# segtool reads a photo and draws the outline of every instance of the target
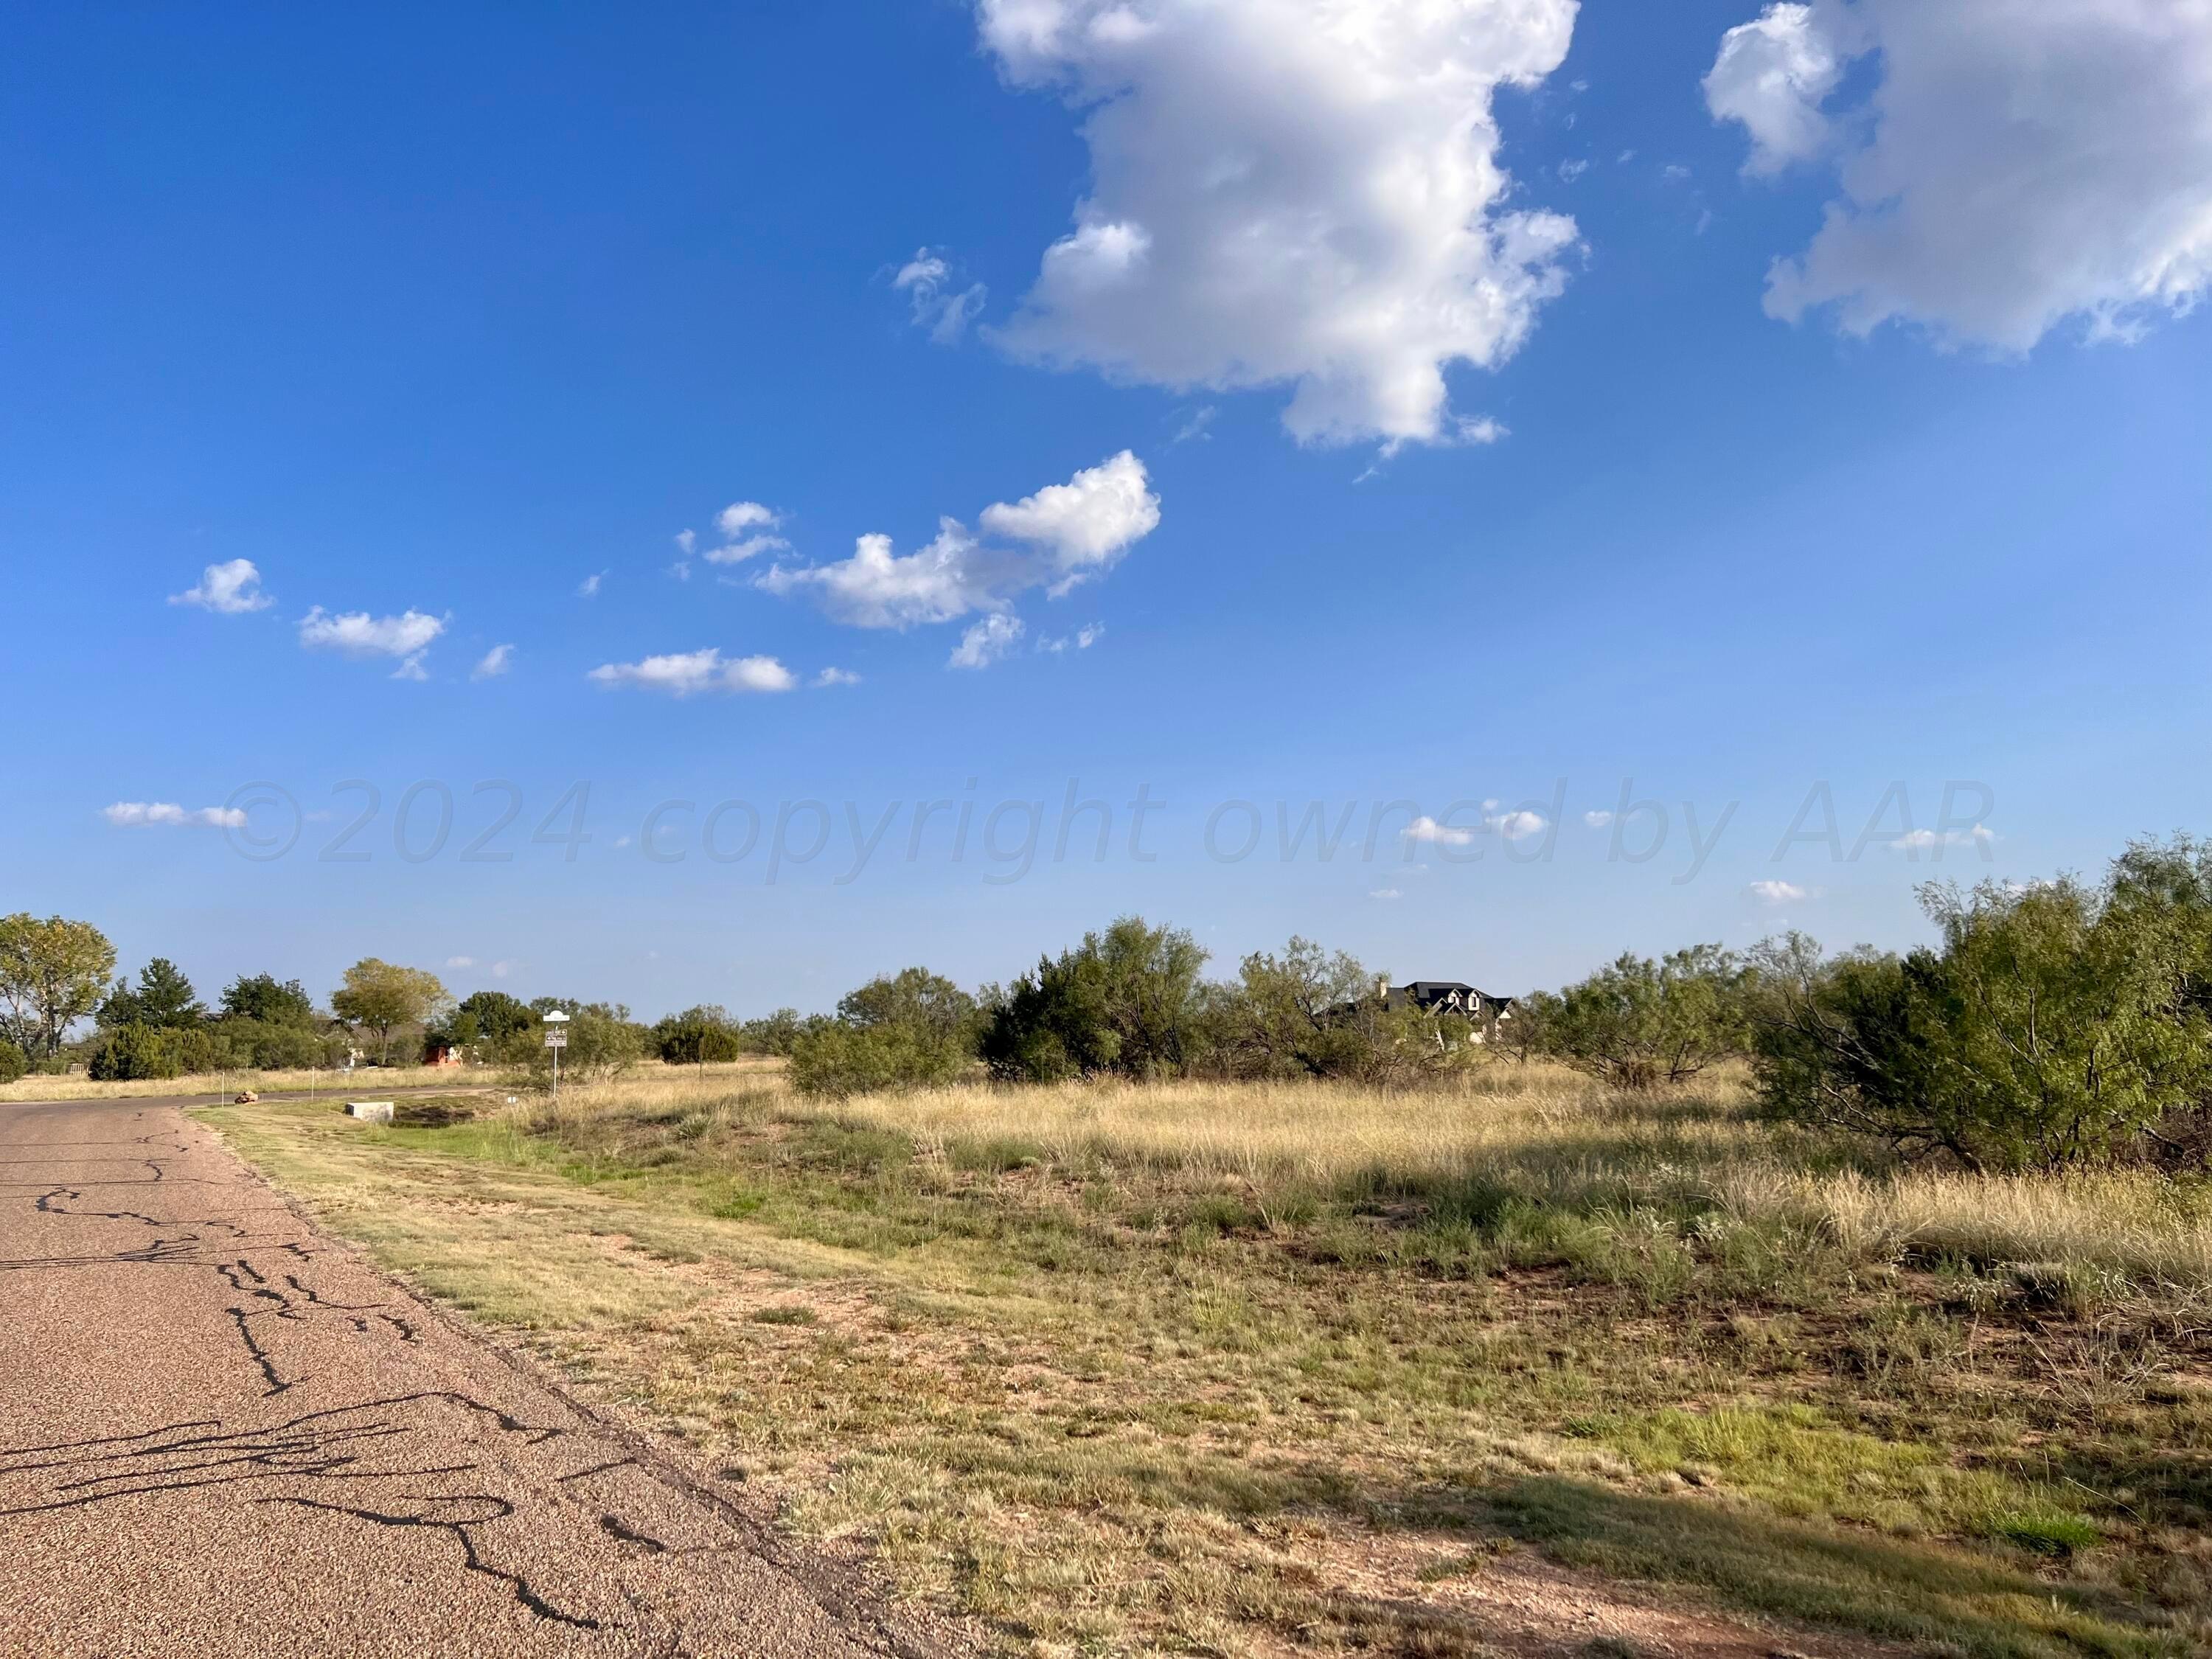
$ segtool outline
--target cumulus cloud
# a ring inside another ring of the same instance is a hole
[[[708,562],[719,564],[739,563],[765,552],[787,550],[789,542],[774,532],[783,522],[783,515],[757,501],[741,501],[725,507],[716,517],[716,526],[726,544],[707,550],[704,556]]]
[[[489,650],[471,672],[471,678],[474,681],[480,681],[504,675],[510,671],[515,647],[511,644],[499,644]]]
[[[1741,121],[1752,138],[1752,151],[1744,170],[1753,175],[1770,174],[1819,155],[1831,143],[1831,123],[1820,107],[1840,78],[1844,59],[1830,33],[1816,24],[1811,3],[1771,4],[1759,18],[1727,31],[1714,65],[1703,83],[1709,109],[1717,119]]]
[[[159,802],[117,802],[102,808],[102,815],[110,824],[118,827],[201,827],[227,829],[244,828],[248,817],[243,809],[211,806],[191,811],[177,804]]]
[[[1549,825],[1549,821],[1540,812],[1522,809],[1505,811],[1486,811],[1483,821],[1483,827],[1509,841],[1524,840],[1542,833]]]
[[[1615,815],[1611,810],[1591,810],[1583,813],[1583,820],[1587,826],[1593,829],[1603,829],[1612,824]]]
[[[811,683],[817,688],[824,688],[854,685],[860,683],[861,677],[854,672],[834,666],[827,666],[818,672]]]
[[[967,629],[947,661],[949,668],[981,669],[1003,658],[1022,637],[1025,628],[1020,619],[1007,612],[996,612],[985,617]]]
[[[596,598],[600,591],[606,571],[603,571],[588,575],[578,586],[575,591],[576,597],[587,599]]]
[[[1802,900],[1808,896],[1808,890],[1797,884],[1781,879],[1765,879],[1750,883],[1748,889],[1750,893],[1764,903],[1778,905]]]
[[[472,968],[476,965],[475,959],[467,956],[455,956],[448,958],[445,963],[448,969],[465,969]]]
[[[737,692],[781,692],[792,690],[797,683],[790,671],[772,656],[751,656],[726,660],[717,648],[710,647],[694,652],[650,656],[632,664],[606,664],[589,672],[587,678],[608,689],[633,688],[665,693],[680,698],[710,690]]]
[[[254,562],[246,557],[206,566],[198,586],[169,598],[168,604],[195,605],[219,614],[232,615],[249,613],[268,608],[273,599],[260,589],[260,575]]]
[[[2160,311],[2185,311],[2212,288],[2212,6],[2193,0],[1816,0],[1775,6],[1726,34],[1705,90],[1716,118],[1741,122],[1753,139],[1750,172],[1833,155],[1841,188],[1808,248],[1771,267],[1765,302],[1768,313],[1788,321],[1829,307],[1844,331],[1863,336],[1893,319],[1923,325],[1943,342],[2023,353],[2068,319],[2080,319],[2090,337],[2134,338]],[[1832,108],[1850,63],[1873,66],[1864,105]]]
[[[299,623],[299,641],[305,649],[330,649],[357,659],[380,655],[402,658],[392,678],[418,681],[428,678],[422,662],[424,649],[445,631],[446,619],[410,610],[396,617],[374,617],[366,612],[331,614],[317,605]]]
[[[853,626],[898,629],[951,621],[975,611],[997,611],[1024,591],[1042,586],[1054,598],[1107,569],[1160,522],[1160,504],[1140,460],[1127,451],[1018,502],[994,504],[980,514],[981,536],[951,518],[941,520],[937,538],[915,554],[897,556],[888,535],[862,535],[851,558],[823,566],[771,568],[755,580],[757,586],[774,594],[811,596],[833,619]]]
[[[1385,901],[1394,901],[1401,899],[1403,896],[1401,890],[1395,888],[1382,888],[1371,890],[1369,896],[1373,899]]]
[[[933,341],[944,345],[957,342],[988,298],[988,289],[980,283],[960,288],[954,284],[952,268],[943,255],[924,246],[896,272],[892,286],[908,296],[914,324],[927,330]]]
[[[1082,112],[1093,178],[1068,234],[1046,250],[1036,281],[997,340],[1018,356],[1176,388],[1291,387],[1284,424],[1302,442],[1435,441],[1453,433],[1444,372],[1457,362],[1495,368],[1520,348],[1544,304],[1561,293],[1578,234],[1565,215],[1506,205],[1514,183],[1501,165],[1492,97],[1498,86],[1534,87],[1559,67],[1570,45],[1576,0],[1383,0],[1306,6],[1273,0],[977,0],[980,36],[1012,84],[1054,90]]]
[[[1475,839],[1475,830],[1447,825],[1428,816],[1415,817],[1404,832],[1404,838],[1409,842],[1451,846],[1467,846]]]

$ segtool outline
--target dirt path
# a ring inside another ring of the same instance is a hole
[[[805,1561],[738,1510],[420,1305],[349,1252],[322,1237],[172,1102],[130,1099],[0,1106],[0,1654],[12,1655],[698,1655],[854,1656],[914,1651],[853,1597],[850,1574]]]

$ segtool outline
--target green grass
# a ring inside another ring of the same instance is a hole
[[[1259,1635],[1316,1650],[1481,1651],[1450,1589],[1519,1540],[1592,1577],[1644,1580],[1729,1617],[1799,1622],[1990,1659],[2184,1653],[2205,1644],[2212,1517],[2212,1355],[2185,1291],[2026,1272],[1988,1251],[1888,1249],[1808,1214],[1721,1204],[1679,1182],[1686,1133],[1759,1134],[1713,1101],[1661,1104],[1653,1120],[1564,1111],[1484,1169],[1218,1167],[1097,1132],[1013,1133],[996,1119],[966,1134],[881,1102],[822,1111],[756,1085],[681,1099],[641,1094],[429,1128],[367,1128],[276,1105],[210,1113],[245,1151],[393,1265],[760,1477],[807,1534],[865,1535],[910,1588],[985,1618],[1009,1641],[1092,1650],[1253,1650]],[[1352,1569],[1364,1539],[1404,1552],[1386,1629]],[[1834,1151],[1794,1146],[1799,1162],[1844,1169]],[[1145,1096],[1101,1109],[1156,1112]]]

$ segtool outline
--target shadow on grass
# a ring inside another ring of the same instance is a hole
[[[1498,1525],[1565,1563],[1620,1577],[1695,1587],[1723,1602],[1758,1613],[1899,1641],[1936,1644],[1982,1659],[2069,1659],[2083,1654],[2130,1658],[2188,1652],[2184,1638],[2151,1626],[2142,1611],[2107,1591],[2045,1581],[2003,1561],[1931,1543],[1908,1543],[1810,1526],[1703,1499],[1638,1496],[1572,1479],[1540,1476],[1490,1494]]]

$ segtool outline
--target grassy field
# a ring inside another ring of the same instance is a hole
[[[360,1097],[377,1091],[430,1087],[464,1090],[497,1086],[506,1082],[506,1074],[489,1069],[397,1066],[357,1070],[351,1074],[330,1069],[240,1069],[167,1079],[103,1083],[82,1076],[30,1075],[0,1085],[0,1102],[210,1096],[210,1099],[248,1090],[265,1093],[311,1091]],[[726,1085],[779,1069],[781,1062],[750,1059],[682,1069],[686,1079]]]
[[[1030,1652],[1732,1654],[2160,1655],[2212,1646],[2212,1194],[2145,1176],[2018,1182],[1893,1171],[1836,1146],[1756,1123],[1732,1080],[1680,1096],[1612,1098],[1568,1073],[1503,1063],[1452,1093],[1391,1095],[1327,1086],[977,1088],[817,1107],[792,1097],[772,1072],[647,1078],[509,1108],[457,1101],[387,1131],[270,1103],[206,1113],[242,1152],[396,1270],[563,1366],[586,1393],[677,1433],[774,1501],[802,1534],[866,1538],[907,1589],[969,1613],[1011,1650]]]

